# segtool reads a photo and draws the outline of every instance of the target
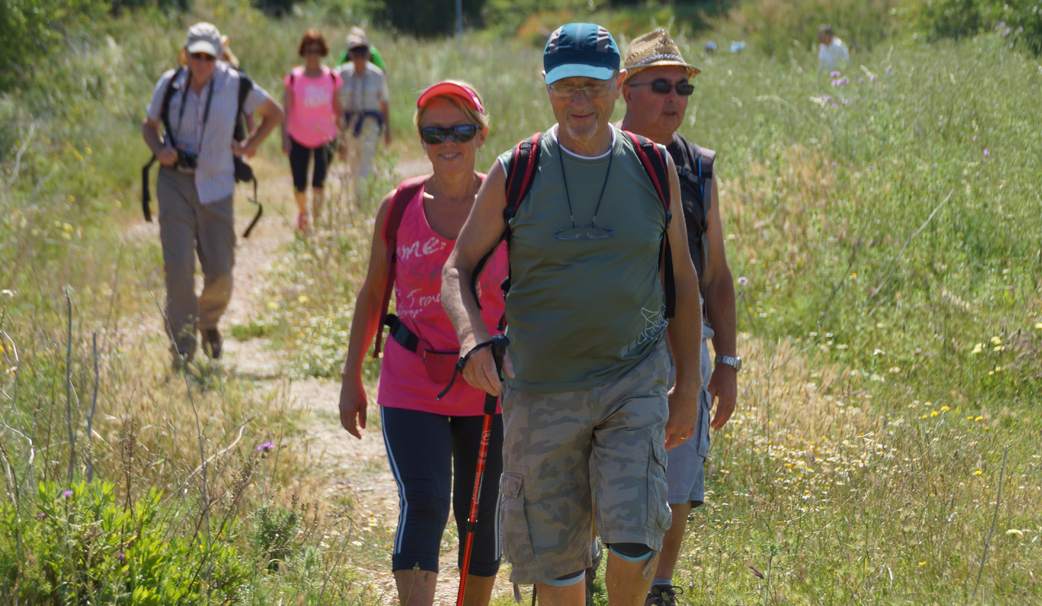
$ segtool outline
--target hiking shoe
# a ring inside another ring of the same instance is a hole
[[[591,548],[592,566],[586,570],[585,582],[586,592],[586,606],[592,606],[593,602],[592,599],[594,583],[599,566],[603,557],[603,550],[599,538],[595,538]]]
[[[677,586],[663,585],[657,585],[652,587],[645,601],[645,606],[676,606],[678,603],[676,596],[683,593],[682,588]]]
[[[215,328],[202,329],[203,343],[203,350],[208,356],[215,360],[220,358],[223,346],[223,339],[219,329]]]

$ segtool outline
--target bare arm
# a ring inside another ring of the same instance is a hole
[[[701,351],[701,312],[697,274],[688,250],[686,229],[680,195],[680,186],[673,160],[668,157],[671,199],[670,206],[673,218],[667,230],[671,248],[676,291],[676,302],[675,317],[670,320],[667,330],[671,349],[676,368],[676,383],[669,394],[669,418],[666,425],[666,449],[672,448],[694,435],[698,412],[698,400],[701,389],[700,355]]]
[[[471,276],[481,258],[496,245],[507,226],[503,217],[503,212],[506,206],[505,177],[501,164],[497,161],[478,192],[474,205],[461,231],[454,248],[442,270],[442,303],[457,332],[460,343],[461,355],[467,354],[478,344],[491,338],[470,287]],[[474,354],[464,369],[463,376],[471,386],[494,395],[499,395],[500,382],[490,350],[485,347]],[[506,375],[512,377],[514,372],[507,358],[503,363]]]
[[[232,140],[232,148],[234,153],[239,156],[252,157],[261,143],[283,120],[285,115],[281,106],[270,97],[256,107],[253,113],[261,117],[260,124],[246,138],[242,143]]]
[[[365,356],[380,326],[382,297],[387,284],[387,249],[382,237],[388,211],[394,192],[385,195],[378,212],[375,223],[367,275],[357,297],[352,322],[347,357],[342,373],[342,386],[339,409],[342,426],[353,436],[361,438],[360,428],[366,428],[367,410],[367,398],[362,381],[362,367]]]
[[[175,166],[177,159],[177,151],[161,138],[162,125],[157,121],[147,118],[143,121],[142,128],[142,137],[162,165],[167,166]]]
[[[704,274],[704,287],[708,320],[714,331],[713,341],[714,351],[718,354],[732,357],[736,356],[736,310],[733,277],[726,258],[722,221],[718,193],[717,180],[714,175],[711,190],[711,204],[707,219],[708,224],[706,236],[708,241],[707,262]],[[737,394],[737,371],[730,365],[720,364],[715,366],[707,390],[716,400],[716,411],[711,422],[713,428],[719,430],[726,424],[734,410]]]

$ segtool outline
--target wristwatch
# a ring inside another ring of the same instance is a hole
[[[733,367],[736,372],[740,371],[742,367],[742,361],[740,357],[734,357],[721,355],[717,355],[714,361],[717,365],[722,363]]]

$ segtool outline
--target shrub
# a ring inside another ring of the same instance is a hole
[[[852,48],[869,49],[884,39],[891,31],[899,0],[753,0],[732,12],[732,18],[741,24],[752,45],[770,56],[784,49],[791,48],[794,42],[804,48],[817,49],[817,30],[820,25],[827,24]]]
[[[1042,53],[1042,6],[1037,1],[1023,0],[928,0],[921,6],[918,17],[918,25],[931,41],[943,38],[959,38],[970,37],[989,30],[996,30],[1002,36],[1021,41],[1036,55]]]
[[[430,36],[453,33],[455,26],[456,17],[454,0],[384,0],[385,8],[383,16],[396,28],[404,32],[422,36]],[[485,0],[461,0],[464,23],[476,22],[480,17]]]
[[[0,45],[0,91],[7,90],[14,86],[25,73],[25,69],[37,64],[55,50],[69,28],[86,25],[106,9],[106,3],[102,0],[13,0],[0,4],[0,31],[4,32],[4,44]]]

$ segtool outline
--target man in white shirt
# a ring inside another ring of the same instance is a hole
[[[820,25],[818,32],[819,46],[819,59],[822,70],[827,71],[833,71],[839,69],[849,62],[849,54],[846,46],[841,39],[835,36],[831,26],[827,25]]]
[[[370,57],[368,40],[361,33],[353,32],[347,37],[350,60],[339,68],[343,84],[337,95],[344,112],[342,128],[341,157],[347,157],[357,192],[372,169],[378,135],[383,131],[385,145],[391,145],[387,80],[383,71],[369,61]]]

